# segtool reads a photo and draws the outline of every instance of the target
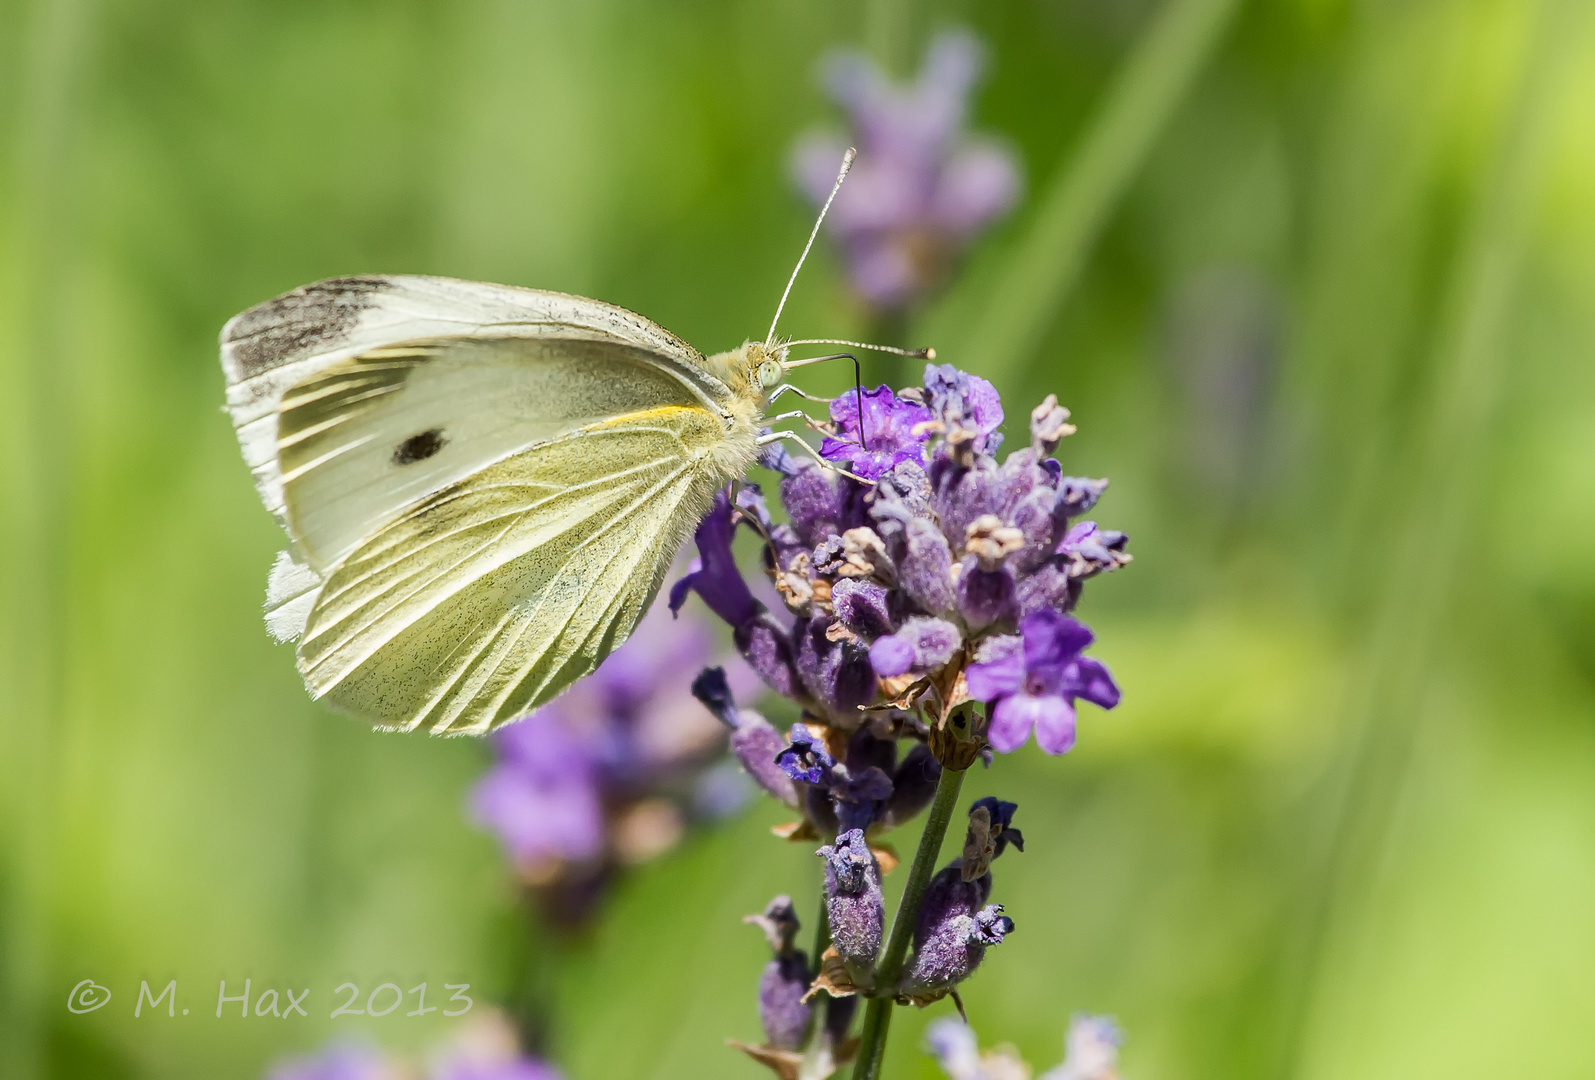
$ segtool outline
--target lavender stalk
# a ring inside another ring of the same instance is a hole
[[[877,986],[895,987],[901,976],[903,964],[924,897],[961,789],[965,771],[946,768],[942,772],[904,893],[893,921],[892,931],[874,980]],[[872,997],[866,1011],[854,1075],[855,1080],[874,1080],[878,1075],[893,1005],[892,996]]]
[[[1078,701],[1112,709],[1120,693],[1107,668],[1087,652],[1095,636],[1072,615],[1087,581],[1127,564],[1126,537],[1087,519],[1107,482],[1066,475],[1052,454],[1074,427],[1051,396],[1030,412],[1029,441],[998,460],[1004,411],[993,386],[976,376],[931,364],[918,387],[851,391],[831,402],[820,455],[850,470],[843,475],[772,452],[764,463],[778,474],[786,521],[776,521],[753,484],[722,495],[696,532],[698,559],[670,593],[676,609],[692,594],[731,626],[737,650],[766,685],[796,705],[802,718],[783,732],[738,704],[722,672],[706,671],[693,692],[729,729],[731,750],[760,788],[799,815],[776,834],[808,845],[825,864],[815,956],[804,958],[812,981],[802,988],[785,938],[760,996],[766,1041],[732,1044],[786,1080],[822,1080],[856,1060],[855,1079],[876,1079],[894,1002],[926,1007],[953,995],[1016,924],[993,899],[991,863],[1009,847],[1024,850],[1013,803],[988,795],[967,806],[968,828],[960,855],[936,869],[968,766],[1034,744],[1049,756],[1067,753],[1075,746]],[[923,814],[928,815],[898,909],[888,930],[882,882],[899,862],[886,834]],[[778,614],[755,596],[732,554],[733,535],[743,525],[759,536]],[[861,997],[868,1002],[860,1036],[848,1037]]]

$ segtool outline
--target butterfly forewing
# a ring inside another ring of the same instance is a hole
[[[475,339],[468,338],[385,346],[334,364],[288,390],[277,422],[287,522],[307,562],[320,569],[334,564],[382,522],[410,504],[515,451],[601,420],[651,408],[702,406],[702,399],[640,349],[605,340]]]
[[[725,389],[704,373],[702,355],[651,320],[614,305],[572,295],[439,277],[399,275],[338,278],[307,285],[249,309],[228,322],[221,334],[221,361],[227,383],[227,404],[245,457],[265,506],[286,526],[282,473],[278,459],[278,415],[287,394],[329,367],[356,356],[410,342],[486,337],[557,341],[601,341],[640,350],[713,402]]]
[[[429,497],[356,548],[328,578],[311,614],[300,650],[300,669],[312,691],[342,708],[407,728],[478,732],[523,714],[591,670],[635,625],[656,592],[670,560],[725,478],[708,463],[707,452],[724,437],[722,420],[700,407],[664,406],[593,425],[506,458]]]

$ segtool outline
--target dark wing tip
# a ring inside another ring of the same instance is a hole
[[[344,338],[381,293],[394,287],[394,279],[381,276],[351,276],[321,281],[301,287],[249,309],[230,320],[223,328],[221,339],[222,360],[231,382],[246,380],[298,358],[313,349],[329,347]]]

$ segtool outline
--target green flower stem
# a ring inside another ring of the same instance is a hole
[[[895,917],[888,942],[876,969],[874,985],[886,995],[872,998],[867,1006],[853,1080],[877,1080],[893,1003],[891,991],[899,980],[921,903],[938,859],[945,835],[957,803],[965,771],[943,768],[904,892]]]

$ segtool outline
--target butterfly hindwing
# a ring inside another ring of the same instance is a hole
[[[504,458],[430,495],[355,548],[328,576],[317,598],[299,648],[300,669],[313,693],[339,707],[397,727],[476,733],[523,714],[589,671],[631,630],[652,600],[670,560],[726,478],[708,453],[725,435],[721,419],[703,408],[667,404],[591,425]]]

